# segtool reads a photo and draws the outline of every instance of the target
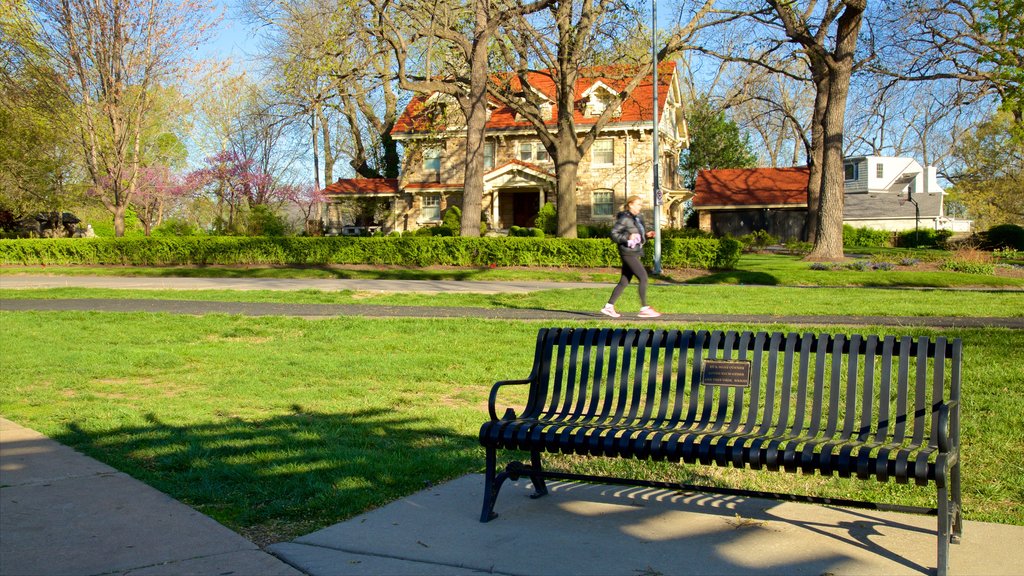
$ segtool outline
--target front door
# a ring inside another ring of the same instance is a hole
[[[511,194],[513,207],[513,225],[524,227],[533,227],[535,224],[535,219],[540,209],[539,198],[539,193],[534,190],[529,192]]]

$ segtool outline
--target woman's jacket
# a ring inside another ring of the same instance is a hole
[[[635,215],[627,210],[618,213],[610,235],[613,242],[617,244],[620,255],[628,255],[639,256],[644,254],[643,245],[646,240],[646,231],[640,214]],[[635,244],[631,246],[630,239],[632,236]]]

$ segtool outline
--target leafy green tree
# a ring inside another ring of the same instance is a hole
[[[969,217],[973,219],[976,229],[986,229],[992,226],[1005,223],[1024,225],[1024,141],[1012,135],[1011,130],[1016,122],[1011,112],[1001,111],[977,127],[974,133],[965,135],[954,149],[954,156],[963,169],[951,177],[955,184],[948,199],[966,206]]]
[[[63,80],[49,64],[50,54],[47,48],[38,41],[38,29],[25,3],[20,0],[0,7],[0,209],[16,221],[37,212],[63,212],[79,200],[83,189],[80,185],[81,172],[77,154],[67,136],[67,127],[72,111],[70,102],[53,95],[53,87],[61,85]]]
[[[976,0],[976,6],[981,12],[980,17],[975,27],[983,38],[990,39],[985,45],[986,50],[981,53],[979,60],[984,63],[990,63],[995,66],[994,79],[999,86],[1003,109],[1011,113],[1015,119],[1011,129],[1018,140],[1024,141],[1024,16],[1024,0]]]
[[[725,168],[753,168],[757,166],[757,157],[751,149],[749,136],[741,135],[737,124],[727,118],[724,111],[716,108],[706,96],[691,103],[687,112],[687,123],[691,141],[690,147],[680,155],[680,169],[683,174],[683,182],[688,189],[693,189],[699,170]]]

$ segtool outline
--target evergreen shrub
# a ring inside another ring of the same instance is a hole
[[[413,266],[447,265],[452,266],[520,266],[617,267],[620,263],[616,245],[607,239],[578,239],[499,237],[477,238],[409,235],[376,237],[241,237],[209,236],[130,238],[85,238],[0,240],[0,265],[124,265],[147,266],[192,265],[302,265],[367,264]],[[688,239],[663,239],[662,244],[662,267],[669,268],[733,269],[740,258],[740,243],[733,239],[692,238]],[[652,264],[653,242],[646,245],[646,263]]]
[[[862,227],[854,227],[844,223],[843,228],[843,245],[847,247],[889,247],[893,246],[893,232]]]

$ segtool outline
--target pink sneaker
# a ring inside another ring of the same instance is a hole
[[[617,318],[622,315],[616,311],[613,305],[607,303],[600,311],[601,313],[613,318]]]
[[[649,306],[646,306],[641,308],[638,314],[638,317],[643,318],[653,318],[660,317],[662,314]]]

